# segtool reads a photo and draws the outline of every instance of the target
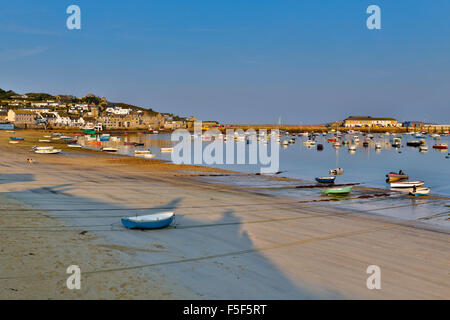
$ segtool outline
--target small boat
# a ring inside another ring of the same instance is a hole
[[[334,183],[334,182],[336,178],[336,176],[331,176],[327,177],[316,177],[315,180],[319,183]]]
[[[282,143],[283,146],[286,146],[290,143],[286,140],[284,140]]]
[[[161,148],[161,152],[173,152],[173,148]]]
[[[335,169],[330,169],[329,172],[330,175],[342,175],[344,171],[342,168],[337,168]]]
[[[391,188],[408,188],[419,187],[423,185],[424,183],[424,181],[406,181],[404,182],[394,182],[390,183]]]
[[[326,140],[331,143],[332,142],[336,142],[337,140],[337,138],[330,138]]]
[[[37,154],[57,154],[61,153],[62,150],[60,149],[53,149],[53,147],[50,148],[52,149],[37,149],[33,151]],[[40,148],[44,148],[46,147],[42,147]]]
[[[405,180],[409,178],[408,174],[400,173],[391,172],[386,175],[388,182],[392,182],[396,181]]]
[[[108,136],[104,136],[100,137],[100,139],[101,142],[106,142],[110,140],[110,137]]]
[[[375,145],[375,149],[379,150],[379,149],[383,148],[382,147],[380,143],[376,143]]]
[[[68,147],[71,148],[82,148],[82,146],[78,144],[69,144]]]
[[[329,188],[322,190],[322,193],[326,195],[345,195],[350,193],[352,189],[352,188],[350,185],[349,187],[333,188]]]
[[[322,151],[324,148],[325,147],[321,144],[318,144],[317,146],[317,150]]]
[[[425,152],[428,151],[428,147],[426,145],[422,145],[419,147],[419,151],[421,152]]]
[[[412,140],[414,141],[407,141],[406,145],[409,146],[414,147],[418,147],[423,144],[422,143],[422,142],[417,140]]]
[[[368,141],[364,141],[363,143],[363,147],[367,148],[369,146],[369,142]]]
[[[143,155],[150,154],[152,153],[148,150],[135,150],[134,152],[135,156],[138,155]]]
[[[90,129],[85,129],[87,130],[82,130],[83,133],[90,135],[96,134],[96,130]]]
[[[158,229],[166,227],[170,225],[174,221],[175,213],[173,212],[165,212],[161,213],[141,216],[131,217],[125,217],[121,219],[122,224],[127,228],[132,229]]]
[[[15,141],[24,141],[24,138],[13,137],[9,137],[10,140]]]
[[[333,143],[333,147],[338,148],[340,148],[341,144],[340,145],[339,141],[337,141]]]
[[[17,144],[20,142],[18,141],[12,140],[8,142],[11,144]]]
[[[144,146],[144,143],[133,143],[135,147],[136,146]]]
[[[444,150],[448,149],[448,145],[443,143],[441,144],[439,144],[433,145],[433,148],[436,149]]]
[[[356,151],[356,145],[349,145],[348,150],[351,151]]]
[[[42,142],[51,142],[51,140],[47,139],[40,139],[37,141]]]
[[[410,190],[410,195],[413,195],[417,197],[418,196],[422,196],[428,194],[429,194],[430,190],[429,188],[419,187],[421,188],[416,188],[411,191]]]
[[[105,147],[101,148],[101,151],[110,152],[117,152],[118,150],[117,148],[109,147]]]

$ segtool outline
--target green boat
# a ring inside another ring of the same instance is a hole
[[[326,195],[345,195],[350,193],[352,189],[351,185],[350,187],[334,188],[328,188],[323,190],[322,193]]]
[[[92,135],[96,134],[96,131],[92,129],[87,129],[89,130],[83,130],[82,129],[83,133]]]

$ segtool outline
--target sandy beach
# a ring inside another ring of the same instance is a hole
[[[26,140],[22,144],[8,145],[8,133],[0,132],[0,253],[0,299],[315,299],[450,299],[449,254],[449,232],[444,229],[419,223],[403,222],[363,213],[311,205],[285,197],[262,194],[254,190],[207,181],[195,175],[204,172],[220,172],[215,169],[183,165],[179,166],[155,160],[148,160],[76,150],[64,149],[61,155],[36,155],[29,150],[38,132],[19,132]],[[176,227],[152,231],[136,231],[125,229],[120,223],[120,217],[168,210],[176,211]],[[82,274],[82,290],[70,290],[65,286],[67,266],[79,264]],[[366,268],[374,264],[381,268],[381,290],[368,290]],[[35,161],[31,165],[26,161],[30,156]]]

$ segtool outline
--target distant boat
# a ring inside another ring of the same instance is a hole
[[[429,188],[425,188],[421,187],[422,188],[416,188],[416,190],[414,190],[410,191],[410,194],[415,196],[417,196],[415,197],[424,195],[429,194],[430,190]]]
[[[327,141],[331,143],[332,142],[336,142],[337,140],[337,138],[329,138]]]
[[[426,145],[422,145],[419,147],[419,151],[421,152],[425,152],[428,151],[428,147]]]
[[[10,140],[17,141],[24,141],[24,138],[13,137],[9,137]]]
[[[71,148],[82,148],[82,146],[78,144],[69,144],[68,147]]]
[[[394,182],[390,183],[391,188],[408,188],[419,187],[423,185],[424,183],[424,181],[407,181],[405,182]]]
[[[386,175],[386,178],[387,176],[389,182],[399,181],[401,180],[405,180],[409,178],[408,174],[400,173],[391,172]]]
[[[91,135],[96,134],[96,130],[92,129],[86,129],[81,131],[83,132],[83,133]]]
[[[135,156],[140,155],[145,155],[150,154],[152,153],[148,150],[135,150],[134,152]]]
[[[325,147],[321,144],[318,144],[317,146],[317,150],[322,151],[324,148]]]
[[[121,219],[122,224],[126,227],[130,229],[158,229],[166,227],[170,225],[173,221],[175,216],[175,212],[165,212],[161,213],[141,216],[131,217],[125,217]]]
[[[161,152],[173,152],[173,148],[161,148]]]
[[[50,146],[48,147],[35,147],[33,148],[35,153],[38,154],[56,154],[61,153],[62,150],[60,149],[54,149],[54,148]]]
[[[329,172],[330,175],[342,175],[344,171],[342,168],[337,168],[335,169],[330,169]]]
[[[348,150],[351,151],[356,151],[356,145],[349,145]]]
[[[101,151],[110,152],[117,152],[118,150],[117,148],[109,147],[108,147],[101,148]]]
[[[124,142],[124,145],[133,145],[134,147],[135,143],[133,142]]]
[[[8,142],[11,144],[17,144],[20,142],[18,141],[12,140]]]
[[[51,142],[51,140],[47,139],[40,139],[37,141],[42,142]]]
[[[407,141],[406,145],[409,146],[416,147],[420,147],[418,146],[422,145],[422,142],[417,140],[412,140],[414,141]]]
[[[345,195],[350,193],[352,189],[352,188],[350,185],[349,187],[333,188],[328,188],[323,190],[322,193],[326,195]]]
[[[134,146],[144,146],[144,143],[134,143]]]
[[[336,176],[331,176],[327,177],[316,177],[315,180],[319,183],[334,183],[334,182],[336,178]]]
[[[340,145],[339,141],[337,141],[333,143],[333,147],[338,148],[340,148],[341,144]]]
[[[434,149],[438,149],[443,150],[448,149],[448,145],[444,143],[440,144],[433,145],[433,147]]]
[[[108,136],[101,136],[100,139],[101,142],[106,142],[110,140],[110,137]]]
[[[382,148],[380,143],[376,143],[375,145],[375,149],[381,149]]]

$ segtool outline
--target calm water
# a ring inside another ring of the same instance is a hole
[[[398,149],[393,148],[390,143],[393,136],[382,136],[376,135],[365,149],[359,141],[356,152],[350,153],[347,146],[342,146],[336,150],[327,140],[332,135],[315,137],[316,143],[324,146],[323,151],[318,151],[316,147],[307,147],[303,143],[308,137],[295,137],[295,144],[290,144],[285,148],[281,144],[277,144],[280,154],[280,165],[279,170],[284,172],[280,176],[312,181],[318,176],[329,176],[329,169],[340,167],[344,169],[344,174],[337,176],[336,183],[360,183],[364,186],[388,189],[389,185],[385,181],[387,172],[402,170],[409,175],[410,180],[425,180],[425,186],[431,189],[430,195],[450,196],[450,167],[449,150],[441,151],[431,148],[437,142],[429,135],[424,138],[429,149],[428,152],[419,152],[419,148],[406,146],[406,141],[420,139],[410,135],[395,135],[402,138],[402,147]],[[352,196],[337,203],[320,203],[320,205],[338,206],[343,208],[408,220],[418,220],[439,225],[450,228],[448,209],[449,203],[446,199],[414,198],[407,197],[404,193],[395,193],[387,198],[379,199],[356,199],[361,191],[353,190]],[[293,189],[288,187],[300,184],[296,182],[285,182],[249,176],[240,177],[212,177],[207,179],[234,184],[244,188],[260,188],[260,192],[275,193],[305,200],[321,199],[320,189]],[[173,146],[168,133],[157,135],[131,135],[123,137],[121,142],[104,142],[101,146],[111,146],[119,148],[119,153],[133,155],[135,149],[149,150],[154,154],[156,159],[171,160],[171,153],[160,153],[160,148]],[[214,164],[209,166],[248,173],[259,173],[261,168],[257,165],[240,165]],[[145,143],[142,147],[124,146],[123,142],[134,142]],[[223,143],[243,144],[248,156],[248,145],[244,142],[227,141]],[[448,136],[441,136],[439,143],[450,143]],[[375,151],[375,143],[381,144],[382,150]],[[203,148],[210,143],[203,141]],[[282,141],[291,137],[282,137]],[[268,145],[270,150],[270,141]]]
[[[434,194],[450,196],[450,159],[448,158],[449,150],[439,151],[431,147],[437,141],[429,135],[421,139],[425,139],[429,148],[428,152],[419,152],[419,148],[406,146],[407,141],[420,139],[410,135],[395,135],[402,138],[402,147],[398,149],[391,147],[390,141],[393,136],[374,137],[365,149],[359,141],[356,152],[350,153],[346,145],[336,149],[327,140],[331,135],[316,137],[315,142],[324,146],[323,151],[318,151],[316,147],[307,147],[303,143],[308,137],[295,137],[295,143],[284,147],[277,143],[280,153],[280,163],[279,170],[284,172],[280,176],[313,181],[318,176],[329,176],[329,169],[340,167],[344,169],[344,174],[337,176],[336,183],[345,183],[358,182],[370,187],[388,188],[385,175],[389,172],[402,170],[408,174],[411,180],[423,180]],[[174,146],[170,139],[170,134],[161,134],[157,135],[131,135],[123,137],[120,142],[103,142],[101,146],[110,146],[119,148],[119,153],[133,155],[135,150],[149,150],[154,154],[156,159],[171,160],[171,153],[160,153],[160,148]],[[256,173],[260,171],[260,165],[218,164],[209,165],[219,168],[251,173]],[[125,146],[123,142],[133,142],[144,143],[143,147]],[[450,143],[448,136],[441,136],[439,143]],[[243,142],[228,141],[223,143],[244,144],[248,156],[248,146]],[[382,150],[375,150],[375,143],[381,144]],[[203,141],[203,148],[210,143]],[[360,136],[361,142],[364,137]],[[282,137],[282,141],[287,138]],[[270,141],[268,145],[270,151]]]

